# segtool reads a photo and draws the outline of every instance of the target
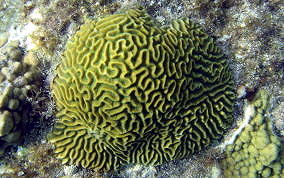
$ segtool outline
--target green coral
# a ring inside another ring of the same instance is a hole
[[[0,49],[0,54],[2,57],[0,60],[0,156],[8,146],[21,142],[22,138],[22,132],[24,125],[27,121],[29,116],[29,108],[28,110],[29,103],[27,99],[29,92],[37,88],[38,84],[37,84],[40,74],[36,67],[29,64],[27,64],[28,58],[23,56],[23,53],[19,46],[20,45],[17,42],[11,43],[6,47]]]
[[[157,165],[167,161],[185,157],[207,146],[214,140],[219,139],[232,122],[232,103],[235,96],[228,64],[220,49],[214,45],[213,40],[196,24],[187,19],[176,20],[168,27],[160,28],[154,24],[150,17],[142,9],[132,10],[108,16],[97,21],[88,20],[67,44],[64,58],[57,68],[55,77],[51,85],[58,112],[56,116],[58,120],[49,136],[49,141],[55,144],[55,153],[64,163],[80,165],[89,168],[96,168],[104,170],[113,170],[126,163],[136,163]]]
[[[277,136],[273,134],[272,129],[272,121],[270,117],[267,117],[267,110],[269,106],[269,98],[268,93],[264,90],[260,90],[251,104],[251,107],[253,107],[254,113],[251,117],[249,124],[244,129],[234,142],[234,144],[228,145],[226,148],[226,158],[221,162],[224,170],[224,177],[249,177],[251,178],[256,177],[284,177],[284,160],[282,146],[280,141]]]

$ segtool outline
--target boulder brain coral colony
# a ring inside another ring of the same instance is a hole
[[[64,58],[57,68],[55,77],[51,85],[58,112],[56,116],[58,120],[48,138],[55,146],[55,153],[64,163],[80,165],[87,168],[95,168],[108,171],[113,170],[126,163],[135,163],[157,165],[167,161],[185,157],[207,146],[214,140],[219,139],[232,122],[232,105],[235,95],[228,65],[219,48],[215,46],[212,39],[202,30],[200,26],[186,19],[173,21],[170,27],[162,28],[157,27],[148,15],[141,9],[130,9],[125,12],[108,16],[97,21],[88,20],[73,37],[67,45]]]

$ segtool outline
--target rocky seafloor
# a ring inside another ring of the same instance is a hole
[[[283,26],[284,4],[279,0],[201,0],[162,0],[138,1],[132,0],[80,1],[72,0],[68,1],[60,0],[0,0],[0,146],[0,177],[280,177],[284,177],[284,154],[283,150],[284,134],[284,69],[283,46]],[[77,30],[87,17],[92,19],[136,6],[142,6],[160,25],[167,25],[172,20],[183,17],[187,17],[200,24],[203,28],[216,42],[221,48],[227,57],[234,76],[234,82],[237,89],[238,98],[235,104],[234,124],[220,143],[215,143],[209,148],[182,160],[177,160],[157,166],[130,165],[115,173],[101,173],[94,170],[85,169],[74,166],[63,165],[53,155],[53,147],[47,141],[46,137],[53,127],[55,116],[55,109],[50,92],[49,84],[54,75],[53,71],[59,62],[67,41]]]

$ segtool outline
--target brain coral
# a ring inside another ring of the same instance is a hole
[[[148,15],[141,9],[131,9],[122,13],[108,16],[97,21],[88,20],[67,44],[65,56],[56,69],[56,75],[51,85],[58,112],[56,116],[58,120],[49,139],[55,146],[55,154],[66,163],[80,165],[84,167],[106,170],[112,170],[126,163],[136,163],[156,165],[166,161],[185,157],[207,146],[214,140],[220,138],[232,121],[232,103],[235,96],[228,65],[219,48],[215,46],[212,39],[197,25],[187,19],[173,21],[169,27],[161,28],[157,27]]]

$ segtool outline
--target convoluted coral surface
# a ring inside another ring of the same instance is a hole
[[[49,138],[50,142],[55,144],[55,153],[64,163],[80,165],[84,167],[106,170],[112,170],[126,163],[136,163],[157,165],[167,161],[179,158],[183,158],[207,146],[214,140],[219,139],[232,122],[232,103],[235,96],[228,65],[219,48],[215,46],[212,39],[202,30],[200,26],[186,19],[174,21],[169,27],[159,28],[142,9],[135,10],[131,9],[125,12],[108,16],[97,21],[88,20],[67,44],[65,56],[57,68],[55,77],[51,85],[58,112],[56,116],[58,120]]]

